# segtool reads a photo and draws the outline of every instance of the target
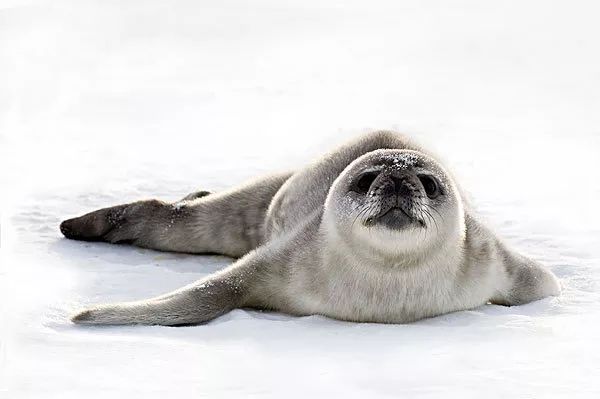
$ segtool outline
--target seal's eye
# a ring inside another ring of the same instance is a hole
[[[371,185],[378,175],[378,172],[366,172],[358,179],[354,185],[353,190],[359,193],[364,194],[368,192]]]
[[[436,180],[436,179],[430,176],[422,175],[420,175],[419,178],[424,188],[426,193],[429,198],[433,199],[439,196],[440,194],[440,190],[439,185]]]

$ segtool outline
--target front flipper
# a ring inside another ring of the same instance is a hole
[[[505,286],[501,288],[496,296],[491,300],[493,303],[510,306],[524,304],[547,297],[560,295],[561,290],[559,281],[555,275],[549,270],[539,263],[505,248],[503,244],[498,244],[498,250],[499,254],[503,260],[506,273],[506,282]]]
[[[83,310],[74,315],[71,320],[77,324],[100,325],[117,325],[134,324],[171,326],[197,324],[207,322],[236,308],[253,305],[252,299],[257,293],[264,294],[264,289],[260,283],[269,278],[271,268],[275,264],[270,264],[260,249],[242,258],[227,268],[196,282],[167,294],[146,300],[102,305]]]

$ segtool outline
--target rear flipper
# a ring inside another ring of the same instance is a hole
[[[241,257],[264,242],[264,223],[268,207],[274,195],[289,177],[291,173],[283,173],[262,177],[239,187],[219,193],[210,193],[206,191],[193,192],[174,204],[152,199],[100,209],[62,222],[60,226],[61,232],[69,239],[118,243],[127,243],[146,248],[167,251],[191,253],[217,253],[234,257]]]
[[[257,286],[268,276],[270,265],[265,261],[260,249],[249,254],[225,269],[206,278],[167,294],[146,300],[102,305],[83,310],[74,315],[71,320],[77,324],[100,325],[114,325],[135,324],[176,326],[181,325],[197,324],[207,322],[236,308],[253,305],[252,300],[256,292],[265,293]]]

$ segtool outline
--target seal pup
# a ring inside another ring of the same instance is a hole
[[[223,270],[175,291],[146,300],[96,306],[80,311],[71,318],[73,322],[83,324],[153,324],[174,326],[205,323],[235,308],[245,307],[278,311],[295,315],[319,314],[342,320],[363,322],[403,323],[487,304],[518,305],[560,293],[560,286],[555,276],[540,264],[511,250],[475,218],[456,182],[448,171],[430,154],[405,137],[391,132],[375,132],[359,138],[322,157],[300,171],[267,176],[223,193],[194,192],[177,203],[148,200],[101,209],[63,222],[59,228],[68,239],[131,244],[152,249],[193,253],[217,253],[240,258]]]

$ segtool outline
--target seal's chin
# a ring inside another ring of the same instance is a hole
[[[383,226],[392,230],[400,230],[405,229],[409,227],[422,227],[422,222],[406,213],[402,208],[398,207],[392,207],[392,208],[373,219],[370,224],[372,225],[379,225]]]

